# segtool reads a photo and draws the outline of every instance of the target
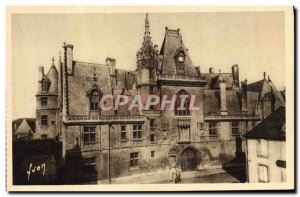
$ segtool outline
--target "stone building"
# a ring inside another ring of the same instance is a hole
[[[247,168],[248,180],[250,183],[261,182],[286,182],[286,146],[285,107],[280,107],[272,113],[264,120],[245,135],[247,142]]]
[[[31,140],[36,130],[35,127],[36,123],[34,122],[37,121],[33,118],[19,118],[21,119],[17,119],[12,122],[13,136],[13,141],[24,140]]]
[[[57,136],[63,143],[63,154],[69,164],[75,153],[82,159],[86,170],[79,175],[97,180],[132,174],[165,170],[174,163],[178,164],[182,170],[192,170],[208,168],[216,168],[243,154],[245,146],[241,138],[244,133],[273,110],[285,104],[283,95],[277,91],[270,79],[265,79],[265,73],[262,80],[248,85],[246,80],[240,83],[238,65],[233,65],[228,73],[214,72],[212,67],[208,73],[203,73],[199,67],[195,67],[185,46],[179,29],[174,30],[166,27],[163,43],[160,50],[151,40],[148,15],[145,20],[145,29],[143,43],[137,53],[136,71],[117,69],[115,59],[107,58],[105,64],[89,63],[77,61],[73,58],[73,46],[67,43],[63,47],[64,51],[63,58],[59,58],[57,72],[54,63],[46,76],[41,68],[37,98],[37,133],[36,138],[52,138]],[[99,110],[99,100],[106,95],[113,95],[113,100],[107,100],[106,105],[114,103],[118,95],[127,95],[131,101],[136,95],[141,95],[141,99],[145,101],[148,95],[167,95],[166,99],[171,100],[173,95],[186,95],[184,106],[188,106],[192,100],[191,96],[195,95],[194,103],[200,110],[178,110],[176,101],[175,111],[166,106],[166,110],[160,111],[160,104],[147,110],[136,108],[129,110],[127,105],[115,109],[104,111]]]

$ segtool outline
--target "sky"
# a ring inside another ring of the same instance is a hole
[[[35,95],[37,91],[39,66],[44,66],[46,74],[51,66],[53,55],[57,66],[58,54],[62,49],[63,42],[74,45],[73,60],[96,63],[105,63],[106,56],[117,59],[116,67],[125,69],[134,70],[136,66],[136,53],[140,47],[143,39],[145,13],[116,13],[113,14],[12,14],[12,48],[13,88],[13,119],[27,117],[35,117],[36,100]],[[153,43],[161,47],[165,32],[165,27],[172,29],[180,29],[185,46],[189,49],[189,53],[195,66],[200,66],[201,72],[208,72],[209,67],[214,67],[214,72],[231,72],[231,65],[239,64],[240,80],[248,79],[248,83],[263,79],[263,72],[269,75],[278,90],[283,90],[285,81],[285,41],[284,12],[213,12],[205,13],[149,13],[151,35]]]

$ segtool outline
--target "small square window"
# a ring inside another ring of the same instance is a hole
[[[85,158],[84,161],[84,165],[87,166],[92,166],[96,165],[96,157],[92,157],[88,158]]]
[[[151,151],[151,156],[152,158],[155,157],[155,151]]]
[[[231,134],[234,136],[238,136],[239,134],[240,127],[238,126],[240,125],[239,122],[231,122]]]
[[[51,125],[55,125],[57,123],[55,121],[51,121]]]
[[[95,127],[84,127],[84,134],[83,138],[85,139],[83,139],[85,143],[89,143],[96,142],[96,132]]]
[[[150,137],[150,141],[153,142],[155,141],[155,134],[151,134]]]
[[[43,106],[47,106],[47,104],[48,98],[46,97],[41,97],[41,105]]]
[[[155,119],[150,119],[150,128],[155,128]]]
[[[218,123],[216,122],[211,122],[213,123],[209,123],[209,135],[212,136],[218,136]]]
[[[140,124],[137,124],[133,125],[133,139],[142,139],[142,125]]]
[[[48,139],[48,135],[46,134],[42,134],[41,137],[41,139]]]
[[[258,141],[257,139],[257,156],[260,157],[268,157],[268,141],[263,139],[259,139]]]
[[[268,166],[260,164],[258,166],[258,181],[261,182],[265,183],[269,182],[269,175]]]
[[[46,115],[41,115],[41,125],[44,126],[48,126],[48,116]]]
[[[162,123],[161,126],[161,130],[164,132],[166,132],[168,129],[169,124],[167,123]]]
[[[121,125],[120,128],[120,140],[126,140],[126,125]]]
[[[137,152],[133,152],[135,153],[130,153],[130,166],[131,168],[135,168],[139,166],[139,153]]]

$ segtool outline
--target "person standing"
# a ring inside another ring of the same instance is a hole
[[[173,165],[169,172],[170,180],[171,182],[177,184],[177,183],[181,183],[181,173],[182,171],[178,168],[177,168],[176,164],[173,164]]]

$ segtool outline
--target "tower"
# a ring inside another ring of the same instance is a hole
[[[36,132],[34,138],[39,139],[55,138],[57,136],[58,128],[58,112],[59,108],[58,103],[58,72],[55,66],[54,61],[53,57],[51,66],[46,76],[44,73],[44,68],[42,65],[39,69],[38,91],[36,95]]]
[[[158,68],[158,49],[157,45],[153,45],[152,41],[151,40],[150,32],[149,27],[150,29],[149,23],[148,14],[146,14],[145,23],[145,29],[143,41],[142,46],[138,51],[136,57],[137,55],[137,89],[139,93],[139,94],[143,95],[144,99],[145,99],[147,95],[151,94],[155,94],[156,90],[155,91],[156,85],[156,72]]]

